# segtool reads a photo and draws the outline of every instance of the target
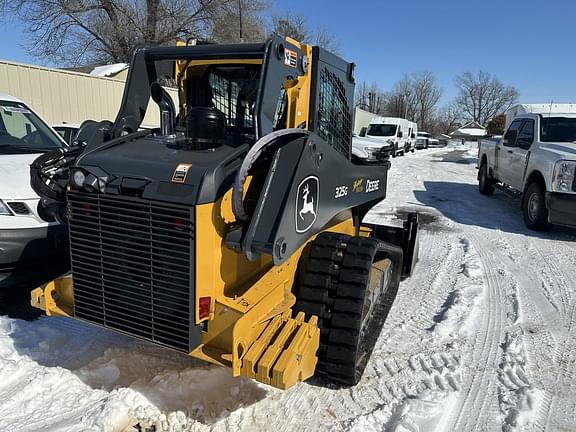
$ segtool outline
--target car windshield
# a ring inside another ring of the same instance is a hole
[[[32,153],[43,153],[60,147],[62,143],[43,121],[24,105],[20,103],[4,101],[0,101],[0,153],[5,154]]]
[[[371,124],[368,128],[367,135],[378,136],[394,136],[396,133],[397,125],[385,124]]]
[[[576,142],[576,118],[560,117],[544,117],[541,122],[541,140],[545,142]]]
[[[425,132],[420,132],[416,135],[419,137],[424,138],[429,138],[430,136],[430,134]]]

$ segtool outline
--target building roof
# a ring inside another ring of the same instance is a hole
[[[485,128],[481,125],[475,121],[471,121],[455,131],[450,134],[452,136],[467,136],[465,135],[474,136],[485,136],[487,133]]]
[[[528,103],[524,104],[518,104],[513,106],[507,110],[507,113],[513,114],[514,116],[525,113],[543,114],[572,113],[576,113],[576,104],[566,104],[544,103]]]
[[[74,67],[66,67],[60,68],[63,70],[88,74],[94,69],[94,66],[76,66]]]
[[[106,65],[94,67],[89,74],[93,76],[110,77],[115,75],[128,68],[130,64],[124,63],[118,63],[116,64]]]

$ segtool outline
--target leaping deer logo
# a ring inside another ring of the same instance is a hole
[[[311,175],[306,177],[299,183],[295,200],[294,213],[295,229],[297,233],[303,233],[307,231],[313,226],[316,221],[319,202],[319,179],[315,176]]]
[[[303,202],[303,206],[301,210],[299,211],[299,215],[302,220],[304,220],[304,214],[310,213],[315,217],[316,217],[316,213],[314,207],[314,197],[310,195],[310,201],[308,201],[308,197],[310,193],[308,184],[306,184],[303,190],[303,196],[302,194]]]

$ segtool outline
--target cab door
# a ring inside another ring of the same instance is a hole
[[[535,123],[533,119],[525,119],[520,127],[516,140],[516,144],[517,146],[509,158],[510,176],[509,185],[518,190],[522,190],[523,186],[525,173],[532,143],[534,142],[534,131]]]
[[[511,185],[513,175],[512,174],[511,164],[513,155],[517,148],[517,138],[518,132],[523,123],[523,119],[517,119],[512,122],[505,134],[502,140],[501,140],[496,144],[495,159],[495,177],[504,184]]]

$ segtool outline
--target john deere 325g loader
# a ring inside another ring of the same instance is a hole
[[[362,224],[366,212],[385,197],[389,161],[383,156],[381,166],[359,166],[350,162],[353,115],[354,65],[318,47],[302,45],[293,40],[275,37],[261,44],[179,46],[141,49],[133,57],[120,110],[115,121],[83,126],[74,147],[40,156],[31,167],[31,180],[47,211],[69,225],[71,273],[33,291],[32,303],[50,315],[72,317],[162,345],[232,369],[232,373],[285,389],[314,375],[323,377],[318,382],[358,383],[386,314],[395,297],[401,277],[409,277],[417,259],[418,225],[416,215],[410,215],[402,228]],[[159,129],[139,130],[151,98],[159,106]]]

